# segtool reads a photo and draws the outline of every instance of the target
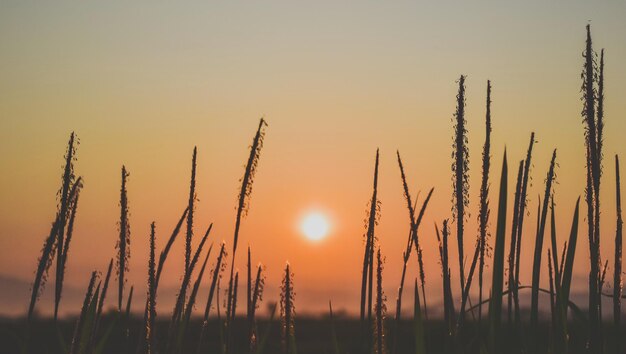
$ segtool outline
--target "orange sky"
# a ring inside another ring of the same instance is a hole
[[[285,260],[294,266],[297,312],[325,310],[329,298],[339,310],[357,311],[365,216],[371,189],[375,150],[381,150],[380,193],[382,216],[378,231],[386,261],[384,280],[389,301],[395,300],[408,226],[395,150],[401,150],[413,195],[436,187],[421,229],[431,304],[439,302],[441,283],[433,223],[450,216],[452,123],[458,75],[467,74],[467,113],[470,155],[470,212],[465,249],[474,246],[486,83],[493,81],[492,206],[505,145],[509,158],[511,192],[518,160],[523,159],[531,130],[537,134],[530,200],[522,251],[522,269],[530,269],[537,197],[542,190],[551,150],[558,147],[556,199],[560,243],[567,237],[575,200],[584,190],[584,156],[580,93],[584,27],[591,19],[596,49],[606,47],[606,152],[603,200],[603,256],[611,256],[615,223],[613,154],[625,156],[626,102],[626,70],[621,64],[626,58],[625,4],[587,2],[491,4],[395,2],[391,5],[374,2],[233,2],[213,4],[201,2],[186,5],[125,3],[40,4],[21,2],[0,4],[0,274],[31,282],[42,243],[54,216],[65,147],[71,130],[81,139],[75,171],[85,179],[66,278],[67,287],[85,288],[91,270],[104,270],[114,251],[118,213],[119,170],[124,163],[130,172],[129,189],[132,240],[129,281],[143,297],[147,268],[149,223],[157,223],[157,250],[161,249],[187,202],[192,149],[198,146],[196,240],[213,221],[212,241],[232,243],[237,192],[252,138],[261,115],[269,122],[248,216],[244,221],[239,246],[252,245],[253,261],[267,265],[266,301],[275,301]],[[331,234],[319,243],[306,240],[297,228],[297,220],[308,210],[321,210],[331,218]],[[182,238],[178,239],[168,261],[161,287],[176,287],[183,273]],[[575,267],[577,276],[587,276],[587,240],[580,238]],[[76,312],[76,304],[62,304],[63,311]],[[244,258],[239,253],[236,266],[244,271]],[[409,280],[415,276],[415,259],[411,260]],[[522,282],[529,282],[531,272],[522,272]]]

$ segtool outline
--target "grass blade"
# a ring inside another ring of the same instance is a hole
[[[502,308],[503,281],[504,259],[505,238],[507,203],[507,179],[508,171],[507,166],[506,151],[505,151],[503,160],[500,184],[497,221],[496,236],[493,259],[493,276],[491,293],[492,297],[489,308],[490,329],[489,333],[491,353],[495,353],[499,351],[498,339],[500,338],[500,328]]]

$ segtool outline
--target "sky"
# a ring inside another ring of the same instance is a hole
[[[436,188],[419,232],[425,256],[427,296],[434,308],[441,300],[441,280],[434,226],[451,217],[453,116],[459,75],[467,75],[467,115],[470,158],[470,206],[464,246],[471,251],[476,237],[481,148],[484,141],[486,80],[493,80],[491,204],[495,206],[504,149],[509,161],[509,198],[511,202],[516,166],[525,154],[531,131],[536,133],[528,214],[522,247],[522,270],[531,268],[537,197],[542,192],[552,150],[557,148],[556,212],[559,244],[568,237],[575,200],[584,194],[585,162],[580,87],[586,24],[591,23],[595,49],[606,48],[606,122],[603,203],[603,258],[612,260],[615,223],[614,154],[625,156],[626,68],[618,63],[626,61],[626,3],[617,1],[434,2],[412,1],[286,1],[94,2],[61,2],[4,1],[0,6],[0,277],[20,282],[16,304],[0,308],[0,315],[26,312],[28,291],[44,239],[54,218],[66,144],[72,130],[80,138],[75,172],[85,179],[65,279],[66,288],[82,292],[93,269],[103,272],[115,253],[121,165],[127,166],[131,233],[130,284],[141,299],[145,294],[150,222],[156,221],[158,253],[187,204],[192,150],[198,146],[197,202],[194,247],[210,223],[215,223],[209,241],[232,245],[238,190],[259,118],[264,116],[268,125],[248,214],[243,223],[235,268],[245,271],[244,248],[251,245],[253,263],[264,263],[267,276],[264,304],[277,300],[285,262],[292,264],[298,313],[320,313],[332,299],[334,308],[356,314],[358,309],[365,219],[371,192],[376,148],[381,154],[379,193],[383,208],[377,232],[385,262],[384,287],[390,302],[395,299],[401,271],[401,259],[409,227],[395,151],[402,154],[412,196]],[[183,237],[178,237],[160,283],[159,311],[167,313],[183,273]],[[299,220],[312,211],[326,215],[330,224],[329,236],[317,241],[308,240],[299,229]],[[589,264],[587,241],[582,237],[576,255],[574,288],[584,292]],[[60,306],[63,313],[77,313],[79,304],[69,300]],[[40,311],[47,313],[53,286],[48,286]],[[409,264],[408,280],[417,276],[414,254]],[[458,269],[455,265],[452,278],[458,292]],[[522,272],[522,283],[530,282],[530,272]],[[199,295],[206,301],[206,284]],[[587,230],[581,218],[581,236]]]

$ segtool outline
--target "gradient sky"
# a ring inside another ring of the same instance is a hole
[[[450,216],[452,120],[459,74],[467,74],[467,113],[470,155],[470,212],[465,249],[474,246],[481,149],[484,139],[484,104],[487,78],[493,82],[492,206],[495,200],[503,151],[508,150],[511,190],[518,161],[524,157],[531,130],[537,134],[521,269],[530,269],[537,195],[541,193],[551,151],[559,149],[556,192],[559,244],[566,239],[576,198],[583,195],[585,170],[580,94],[585,25],[591,22],[596,49],[606,47],[606,153],[603,198],[603,256],[611,259],[615,222],[613,154],[625,156],[626,62],[626,3],[619,1],[430,2],[416,1],[271,1],[123,2],[55,2],[3,1],[0,10],[0,275],[31,282],[43,241],[54,217],[66,143],[72,130],[80,137],[76,170],[85,180],[66,276],[66,286],[84,289],[92,269],[104,271],[116,245],[120,170],[123,163],[128,167],[132,241],[129,282],[141,298],[146,289],[149,223],[157,223],[157,250],[161,249],[187,202],[192,148],[198,146],[196,241],[211,221],[215,224],[211,241],[232,243],[237,193],[253,134],[262,115],[269,123],[248,217],[244,221],[239,248],[252,245],[253,261],[267,265],[266,301],[276,301],[285,260],[293,265],[298,313],[325,310],[329,298],[339,310],[357,311],[365,215],[371,189],[375,150],[381,150],[380,195],[383,211],[378,233],[386,260],[384,283],[389,300],[394,299],[409,225],[394,151],[401,150],[413,195],[435,186],[435,192],[421,229],[431,304],[440,301],[440,275],[433,224]],[[298,219],[309,210],[320,210],[331,217],[331,234],[315,244],[297,230]],[[161,288],[176,287],[182,277],[182,237],[167,262]],[[584,279],[588,268],[588,245],[582,237],[576,257],[576,275]],[[78,304],[63,303],[63,311],[76,313]],[[245,270],[244,258],[239,253],[236,267]],[[415,262],[412,258],[408,277],[415,277]],[[522,282],[529,282],[531,272],[522,272]],[[171,304],[175,299],[159,298],[159,304]],[[579,280],[577,286],[584,291],[587,281]],[[15,313],[16,307],[0,311]]]

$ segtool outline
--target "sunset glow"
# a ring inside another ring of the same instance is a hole
[[[231,278],[239,272],[236,315],[246,314],[247,271],[263,280],[263,301],[258,304],[258,317],[270,317],[270,304],[280,301],[287,259],[293,272],[297,314],[326,317],[330,306],[345,317],[360,316],[364,273],[376,282],[377,251],[381,254],[389,320],[394,318],[400,282],[405,281],[402,320],[413,315],[414,282],[417,277],[431,319],[443,318],[441,243],[444,221],[448,224],[451,294],[460,312],[462,285],[468,279],[481,222],[488,241],[482,267],[478,258],[466,308],[478,304],[481,283],[483,300],[489,297],[493,276],[500,187],[505,151],[508,169],[503,278],[506,289],[514,216],[521,217],[517,257],[520,278],[510,284],[532,285],[534,272],[540,289],[550,289],[547,248],[560,259],[572,233],[573,217],[579,199],[578,245],[571,261],[571,299],[586,311],[590,272],[587,191],[587,147],[581,87],[587,24],[591,26],[598,70],[601,50],[606,47],[604,115],[598,198],[602,217],[598,219],[600,263],[608,262],[605,291],[613,291],[617,210],[615,154],[626,160],[626,26],[624,1],[520,2],[355,1],[193,1],[183,5],[175,2],[34,2],[26,0],[0,3],[0,251],[0,316],[25,316],[45,244],[53,251],[41,271],[48,279],[33,310],[43,317],[53,315],[57,300],[59,317],[79,316],[92,272],[103,279],[113,258],[110,286],[102,311],[117,310],[134,285],[133,312],[143,316],[147,293],[152,225],[157,260],[166,247],[170,252],[158,280],[158,319],[170,319],[185,275],[190,275],[188,296],[211,246],[191,316],[204,316],[220,247],[224,241],[224,273],[218,290],[222,313]],[[65,265],[59,259],[58,239],[49,237],[61,208],[65,159],[71,132],[77,138],[70,176],[80,179],[80,199],[65,198],[68,210],[77,210]],[[546,178],[555,148],[554,221],[546,196]],[[467,75],[463,90],[463,138],[455,136],[460,75]],[[121,167],[127,172],[127,218],[120,224]],[[129,255],[119,282],[120,234],[127,236]],[[518,176],[523,159],[526,198],[516,202]],[[410,238],[411,212],[422,221],[416,232],[421,254]],[[486,139],[486,102],[490,102],[490,152],[483,156]],[[187,266],[207,233],[193,273]],[[530,306],[531,292],[521,291],[522,314]],[[543,239],[536,235],[541,214],[547,223]],[[456,141],[468,157],[455,160]],[[544,259],[533,273],[535,251]],[[401,156],[406,181],[403,185],[397,155]],[[456,185],[454,165],[462,165]],[[601,310],[611,311],[608,296]],[[488,79],[493,90],[486,100]],[[541,292],[541,307],[549,303]]]
[[[318,212],[313,212],[308,214],[302,219],[300,229],[301,227],[301,231],[306,238],[312,241],[317,241],[321,240],[327,236],[329,231],[330,226],[326,216]]]

